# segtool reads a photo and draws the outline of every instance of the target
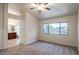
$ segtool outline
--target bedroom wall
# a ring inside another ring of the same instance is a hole
[[[79,52],[79,7],[78,9],[78,54]]]
[[[3,4],[0,4],[0,50],[2,48],[2,44],[3,40],[2,41],[3,37]]]
[[[38,40],[38,20],[33,16],[29,13],[26,13],[26,44],[28,44],[34,42]]]
[[[6,2],[4,5],[4,38],[3,45],[3,49],[7,48],[8,42],[7,44],[8,32],[8,4]]]
[[[7,22],[8,10],[8,4],[4,4],[0,3],[0,49],[3,49],[7,47],[7,41],[6,43],[7,39]]]
[[[28,12],[24,13],[26,12],[22,13],[23,14],[22,17],[23,15],[21,22],[21,32],[22,30],[21,35],[21,42],[24,44],[29,44],[34,42],[37,41],[38,35],[38,20],[33,16],[29,13]]]
[[[26,11],[22,11],[21,14],[20,27],[20,42],[23,44],[27,43],[26,42]]]
[[[39,39],[40,40],[51,42],[54,43],[52,42],[66,45],[73,46],[77,47],[77,40],[78,42],[77,37],[77,15],[72,15],[70,16],[65,16],[59,17],[48,19],[40,20],[40,31],[39,36],[40,34]],[[46,23],[55,23],[60,22],[64,22],[67,21],[68,23],[68,36],[57,35],[45,34],[43,32],[43,24]]]

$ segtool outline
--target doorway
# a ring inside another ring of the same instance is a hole
[[[11,18],[8,18],[8,47],[12,47],[20,44],[20,38],[19,40],[20,30],[20,20]]]

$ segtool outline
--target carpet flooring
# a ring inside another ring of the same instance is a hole
[[[6,49],[0,50],[0,55],[77,55],[78,54],[77,51],[78,53],[77,48],[73,47],[67,46],[62,45],[53,43],[52,44],[50,43],[39,41],[34,43],[33,43],[29,45],[21,45],[23,44],[12,47]]]

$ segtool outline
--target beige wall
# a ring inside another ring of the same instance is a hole
[[[38,37],[38,21],[35,17],[28,13],[26,15],[26,44],[27,44],[37,41]]]
[[[6,48],[7,44],[7,22],[8,10],[8,4],[2,4],[1,2],[0,7],[0,49]]]
[[[77,37],[77,15],[74,15],[70,16],[65,16],[53,18],[52,19],[48,19],[40,20],[40,32],[39,36],[40,34],[39,40],[44,40],[45,41],[57,43],[66,45],[73,46],[77,47],[77,40],[78,42]],[[48,34],[44,34],[43,31],[43,24],[46,23],[53,23],[62,22],[66,22],[67,20],[68,24],[68,36],[56,35]]]
[[[3,49],[7,48],[8,44],[7,42],[8,36],[8,4],[4,4],[4,38],[3,45]]]
[[[3,40],[2,41],[3,37],[3,4],[0,4],[0,50],[2,48],[2,44]]]
[[[79,51],[79,8],[78,10],[78,53]]]
[[[21,12],[21,16],[20,25],[20,42],[23,44],[25,44],[26,40],[26,10],[25,12]]]
[[[28,12],[24,13],[26,12],[22,13],[23,15],[22,14],[21,27],[21,36],[20,40],[21,38],[21,43],[25,44],[29,44],[33,42],[37,41],[38,33],[38,20],[33,16],[29,13]]]

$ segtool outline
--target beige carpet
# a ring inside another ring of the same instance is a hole
[[[0,50],[0,55],[76,55],[77,53],[77,48],[73,47],[66,46],[62,45],[56,44],[53,43],[53,44],[45,42],[39,41],[32,44],[28,45],[20,45],[6,49],[2,50]]]
[[[18,39],[11,39],[9,40],[8,41],[8,47],[12,47],[20,44],[20,40]]]

